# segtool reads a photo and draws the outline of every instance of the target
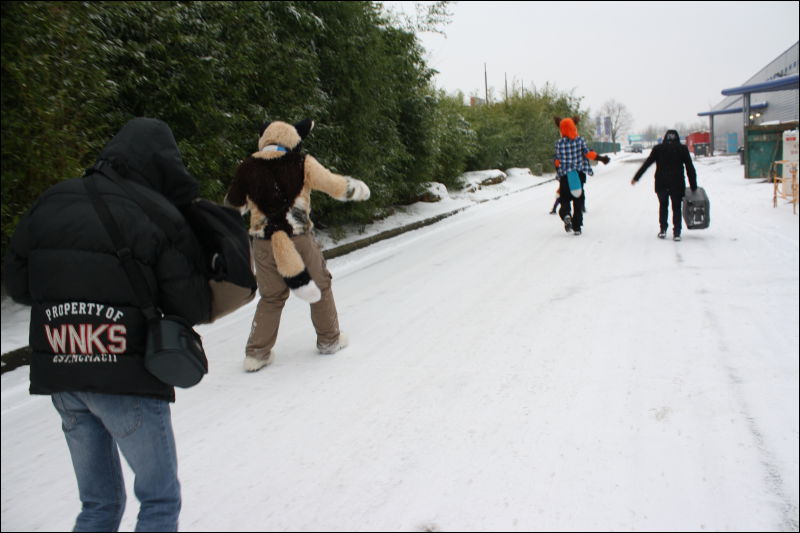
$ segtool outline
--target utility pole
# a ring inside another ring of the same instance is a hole
[[[484,63],[484,67],[485,85],[485,102],[488,106],[488,80],[486,67],[486,63]]]
[[[505,97],[506,103],[508,100],[508,86],[507,77],[507,73],[504,73],[505,79]]]

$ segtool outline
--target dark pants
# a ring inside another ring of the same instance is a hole
[[[581,197],[575,198],[570,191],[566,176],[560,178],[560,202],[559,215],[562,220],[569,214],[572,218],[572,226],[573,230],[580,230],[582,226],[585,196],[585,190],[582,190]],[[580,171],[582,185],[585,181],[585,174]]]
[[[669,202],[671,201],[672,205],[673,221],[673,235],[680,235],[682,227],[681,221],[682,213],[682,200],[684,195],[684,191],[657,191],[659,202],[659,218],[660,228],[662,232],[666,232],[668,227],[668,220]]]

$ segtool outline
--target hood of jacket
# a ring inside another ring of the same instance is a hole
[[[671,129],[666,131],[662,142],[665,144],[670,144],[675,145],[680,144],[680,138],[677,130]]]
[[[184,165],[181,154],[171,130],[167,124],[160,120],[148,118],[134,118],[125,125],[119,131],[103,149],[98,157],[98,161],[108,161],[125,178],[134,181],[159,192],[175,205],[186,205],[198,196],[198,182],[189,172]]]

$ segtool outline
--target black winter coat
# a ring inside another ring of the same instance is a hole
[[[5,260],[4,282],[11,298],[31,306],[30,343],[33,352],[30,369],[30,392],[34,395],[65,391],[87,391],[148,396],[174,401],[174,389],[153,377],[142,365],[147,324],[110,238],[91,203],[81,177],[59,183],[43,193],[15,229]],[[152,299],[164,313],[182,316],[193,324],[209,321],[210,295],[199,244],[177,207],[188,203],[197,196],[197,181],[187,172],[169,126],[158,120],[137,118],[125,125],[103,150],[98,159],[109,163],[151,201],[175,227],[168,237],[118,185],[96,172],[93,177],[149,286]]]
[[[635,174],[634,180],[638,181],[649,167],[656,162],[655,183],[655,192],[678,192],[682,195],[685,191],[685,183],[684,166],[688,175],[691,189],[697,189],[696,172],[688,148],[680,143],[677,132],[673,130],[668,130],[662,143],[655,146],[646,160]]]

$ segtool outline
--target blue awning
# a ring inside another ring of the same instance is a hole
[[[742,113],[744,109],[741,107],[737,107],[735,108],[731,108],[719,110],[715,110],[703,112],[699,112],[697,116],[710,116],[726,114]],[[763,109],[769,106],[767,102],[760,102],[762,103],[752,104],[750,107],[751,110],[756,110]]]
[[[798,89],[799,85],[800,75],[794,74],[795,75],[786,76],[769,81],[750,85],[731,88],[722,90],[722,94],[726,96],[737,95],[741,95],[751,93],[758,93],[780,91],[785,90]]]

